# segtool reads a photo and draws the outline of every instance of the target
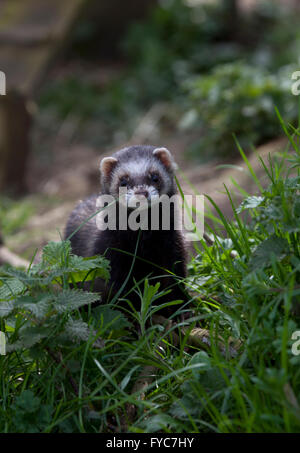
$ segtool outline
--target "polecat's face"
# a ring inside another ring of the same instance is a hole
[[[175,187],[174,174],[175,164],[169,151],[165,148],[155,148],[151,149],[140,147],[132,147],[120,151],[112,157],[104,158],[101,162],[101,179],[104,192],[112,195],[118,199],[120,192],[126,192],[126,199],[127,203],[134,203],[141,200],[147,200],[148,203],[154,201],[164,194],[173,195],[176,191]]]

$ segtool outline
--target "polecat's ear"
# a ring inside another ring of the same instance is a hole
[[[100,167],[100,171],[102,176],[106,179],[111,175],[111,173],[118,161],[116,158],[112,157],[106,157],[101,160]]]
[[[170,152],[167,148],[161,147],[162,148],[158,148],[154,149],[153,154],[154,155],[159,158],[159,159],[167,169],[175,171],[178,167],[173,158]]]

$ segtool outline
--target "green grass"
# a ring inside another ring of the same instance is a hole
[[[300,221],[300,160],[299,131],[284,123],[278,115],[291,144],[288,149],[262,163],[270,184],[265,190],[261,185],[242,150],[248,168],[258,186],[257,194],[246,196],[240,206],[234,206],[233,195],[227,191],[234,212],[233,220],[226,219],[221,210],[210,200],[217,210],[218,222],[206,229],[215,240],[211,247],[203,241],[196,246],[197,255],[189,265],[189,276],[185,284],[190,288],[194,318],[171,327],[173,336],[160,324],[154,322],[153,316],[162,294],[155,282],[146,280],[140,293],[141,310],[134,310],[130,303],[117,301],[112,305],[102,305],[92,310],[90,305],[99,297],[91,292],[83,292],[75,288],[77,282],[84,280],[92,281],[96,276],[109,277],[109,263],[101,257],[85,259],[73,256],[68,242],[50,243],[45,247],[42,261],[25,272],[6,267],[0,270],[0,329],[7,336],[7,355],[0,357],[0,432],[113,432],[118,429],[133,432],[300,432],[300,355],[292,354],[292,333],[300,329],[300,254],[299,243]],[[152,377],[145,391],[135,385],[144,367]],[[175,305],[173,319],[188,308]],[[206,343],[199,338],[199,327],[206,330]],[[218,233],[220,225],[226,234]],[[134,406],[135,410],[131,416],[129,408]]]

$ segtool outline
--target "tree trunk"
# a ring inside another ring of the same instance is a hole
[[[239,9],[238,0],[223,0],[223,4],[224,8],[226,21],[228,32],[228,36],[232,39],[234,40],[239,38],[240,22],[241,16],[240,18],[240,13]]]
[[[22,195],[26,189],[25,177],[26,163],[30,147],[30,132],[31,118],[26,106],[26,100],[22,95],[15,92],[10,92],[5,96],[1,96],[0,101],[0,193],[4,192],[18,195]]]

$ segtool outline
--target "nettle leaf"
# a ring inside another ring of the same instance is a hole
[[[95,278],[101,278],[105,280],[109,280],[110,274],[110,266],[108,260],[101,256],[83,258],[75,255],[71,255],[69,261],[68,272],[72,272],[72,280],[70,277],[70,281],[80,282],[84,280],[87,281],[93,280]]]
[[[252,209],[258,207],[264,200],[264,198],[260,196],[250,196],[243,200],[243,201],[237,209],[237,212],[240,213],[246,209]]]
[[[20,395],[16,397],[14,402],[11,408],[13,413],[12,419],[16,430],[16,432],[33,433],[42,431],[50,424],[52,416],[53,411],[53,407],[49,405],[44,405],[39,397],[35,397],[31,390],[24,390]]]
[[[36,411],[37,411],[40,406],[40,398],[34,396],[33,392],[30,390],[24,390],[20,395],[16,397],[15,402],[12,406],[13,409],[15,409],[23,411],[27,413],[32,413]]]
[[[14,310],[14,306],[13,302],[10,302],[0,301],[0,318],[2,318],[8,316]]]
[[[291,189],[299,189],[300,187],[300,177],[298,176],[296,177],[290,177],[286,180],[285,184],[286,188]]]
[[[51,267],[51,272],[46,278],[45,276],[44,284],[49,284],[53,282],[58,278],[68,274],[72,274],[69,278],[70,283],[86,281],[90,281],[96,278],[101,278],[108,281],[110,274],[110,266],[108,260],[101,256],[83,258],[76,255],[71,254],[71,251],[69,241],[63,242],[50,242],[43,250],[43,263],[32,268],[37,272],[45,271],[45,267],[47,268]]]
[[[58,269],[53,266],[54,271],[50,271],[44,279],[42,283],[46,286],[57,283],[59,282],[59,278],[64,276],[68,271],[63,268],[58,268]]]
[[[130,323],[122,312],[118,310],[114,310],[109,307],[101,306],[97,306],[92,312],[93,317],[96,321],[98,326],[105,326],[105,328],[112,330],[120,330],[130,326]]]
[[[50,327],[42,326],[28,326],[30,327],[25,327],[20,330],[20,338],[21,340],[26,346],[28,348],[42,340],[44,338],[48,337],[50,333]]]
[[[100,267],[109,262],[105,258],[100,256],[90,257],[85,258],[75,255],[71,255],[70,258],[69,263],[69,267],[72,267],[75,271],[88,270],[94,269],[98,267]]]
[[[22,308],[29,311],[38,319],[43,318],[49,311],[51,307],[51,303],[53,302],[53,296],[49,295],[43,295],[34,298],[30,296],[22,296],[16,299],[15,304],[16,307]]]
[[[2,281],[3,284],[0,288],[0,300],[5,300],[10,299],[23,292],[26,288],[23,283],[19,280],[15,278],[3,278]]]
[[[98,293],[92,293],[85,291],[73,289],[67,289],[58,294],[55,298],[54,306],[58,313],[70,312],[71,311],[81,307],[85,305],[90,304],[94,302],[99,301],[100,297]]]
[[[35,274],[32,270],[28,273],[18,269],[16,269],[12,267],[7,267],[3,272],[5,276],[10,277],[13,279],[18,280],[24,285],[29,286],[35,286],[40,284],[43,283],[45,284],[45,278],[41,278]]]
[[[23,349],[28,349],[38,343],[43,339],[49,336],[51,332],[49,327],[37,326],[30,326],[24,327],[20,330],[20,335],[19,340],[13,343],[7,343],[6,348],[7,352],[11,352]]]
[[[274,202],[267,204],[269,205],[265,208],[264,213],[265,214],[267,218],[272,219],[276,221],[280,221],[281,222],[283,217],[283,213],[281,205],[278,205],[278,200],[275,200]]]
[[[51,265],[67,263],[66,262],[71,252],[71,244],[69,240],[65,241],[55,242],[51,241],[43,248],[42,261],[44,265]]]
[[[270,264],[272,256],[274,256],[279,260],[285,257],[289,252],[289,245],[286,239],[273,235],[258,245],[251,258],[249,265],[252,270],[259,268],[263,268],[269,264]]]
[[[64,335],[65,333],[71,340],[82,341],[87,341],[89,338],[92,332],[87,323],[84,322],[80,320],[75,320],[69,319],[65,325]]]

